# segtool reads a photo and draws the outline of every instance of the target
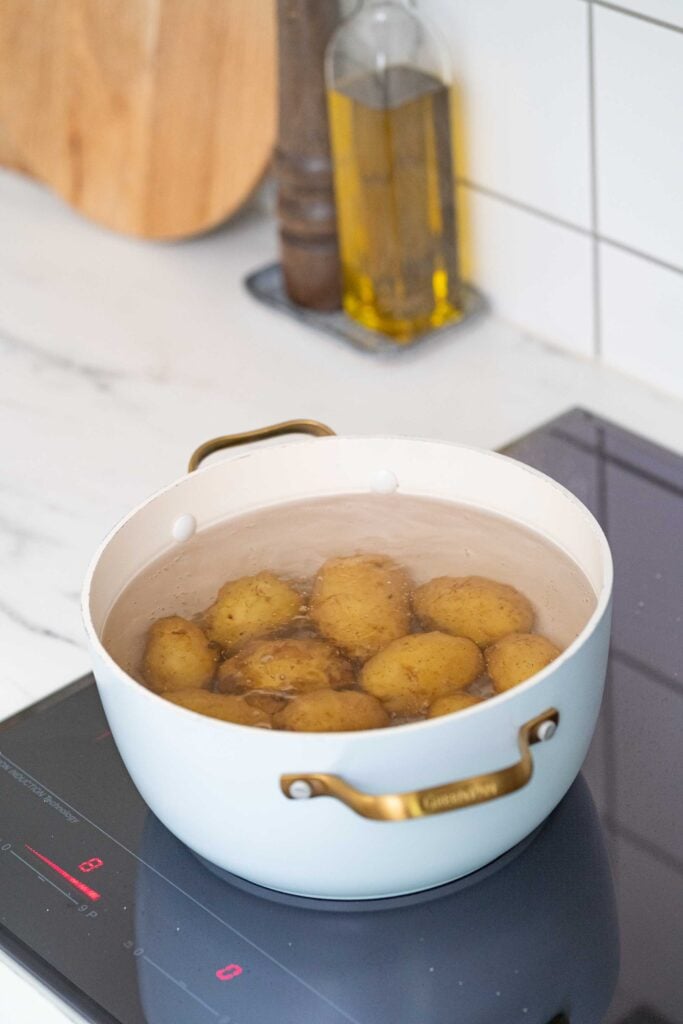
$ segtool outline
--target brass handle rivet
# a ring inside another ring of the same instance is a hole
[[[290,797],[294,799],[307,799],[311,797],[313,793],[311,785],[304,780],[295,780],[290,784],[288,792]]]
[[[536,734],[539,741],[543,742],[549,740],[555,734],[557,727],[556,723],[551,720],[543,722],[538,726]]]

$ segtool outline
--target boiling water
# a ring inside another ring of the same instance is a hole
[[[480,575],[513,585],[528,597],[536,611],[536,630],[564,649],[584,627],[597,603],[592,587],[574,561],[557,546],[506,518],[454,503],[403,495],[347,495],[284,504],[231,519],[203,531],[173,548],[140,572],[116,600],[104,626],[103,645],[128,674],[139,679],[146,632],[154,619],[174,614],[193,619],[212,603],[220,586],[228,580],[268,570],[294,581],[306,592],[321,564],[329,557],[368,553],[387,554],[407,568],[416,586],[438,575]]]

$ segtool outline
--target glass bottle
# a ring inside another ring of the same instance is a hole
[[[414,12],[398,0],[365,0],[354,15],[337,28],[326,53],[326,76],[343,283],[343,304],[348,315],[367,327],[385,333],[398,343],[406,343],[422,332],[461,317],[457,253],[448,71],[439,46]]]

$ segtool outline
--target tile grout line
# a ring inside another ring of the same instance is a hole
[[[514,198],[466,178],[456,177],[456,185],[468,188],[483,195],[505,203],[520,210],[537,216],[557,225],[568,229],[585,236],[591,234],[590,230],[525,202]]]
[[[601,362],[603,356],[601,310],[601,286],[598,208],[598,182],[596,104],[595,75],[595,47],[593,5],[592,0],[587,5],[588,86],[589,173],[589,187],[591,227],[592,294],[593,348],[594,358]]]
[[[653,264],[661,268],[677,274],[683,274],[683,268],[659,258],[643,252],[608,236],[596,235],[597,240],[619,250]]]
[[[679,33],[683,33],[683,27],[667,21],[655,18],[637,11],[622,7],[620,5],[611,3],[606,0],[586,0],[591,5],[599,6],[603,8],[661,28]]]
[[[595,238],[595,242],[601,242],[650,263],[674,273],[683,274],[683,266],[672,264],[655,256],[651,255],[610,237],[594,233],[591,229],[580,226],[532,205],[465,178],[456,178],[456,185],[472,191],[544,220],[550,223],[570,230],[587,238]]]

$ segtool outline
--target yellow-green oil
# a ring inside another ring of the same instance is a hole
[[[408,67],[394,67],[379,75],[367,74],[342,84],[328,94],[340,247],[343,276],[343,304],[348,315],[365,326],[388,335],[399,343],[406,343],[425,330],[457,320],[461,316],[458,271],[448,89],[437,78]]]

